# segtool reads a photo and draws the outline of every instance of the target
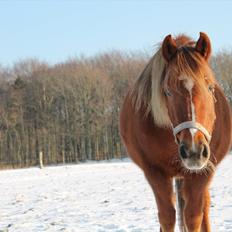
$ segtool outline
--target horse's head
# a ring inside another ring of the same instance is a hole
[[[196,171],[202,169],[207,166],[210,155],[210,150],[209,146],[214,125],[215,119],[216,118],[214,105],[215,101],[214,92],[214,77],[208,63],[211,52],[210,40],[206,34],[200,32],[200,39],[195,43],[186,37],[180,37],[174,40],[169,34],[164,40],[162,46],[162,53],[166,62],[166,66],[162,86],[169,115],[173,128],[174,135],[179,148],[179,155],[185,168]]]

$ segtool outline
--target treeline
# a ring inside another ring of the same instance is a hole
[[[98,160],[124,157],[126,154],[120,141],[118,126],[118,117],[122,99],[130,82],[137,76],[144,66],[147,59],[146,54],[126,54],[115,51],[90,58],[81,57],[81,58],[69,60],[64,63],[60,63],[52,66],[35,60],[28,60],[19,62],[10,69],[2,68],[0,72],[0,163],[2,167],[10,167],[30,166],[38,164],[39,153],[42,152],[44,164],[69,163],[87,160]]]
[[[98,160],[125,157],[126,153],[120,141],[118,125],[118,118],[121,104],[129,85],[133,82],[144,67],[150,56],[144,53],[124,53],[115,51],[89,58],[83,57],[66,61],[55,65],[51,65],[35,60],[20,61],[10,68],[0,67],[0,167],[21,167],[37,165],[39,161],[39,155],[42,151],[44,164],[70,163],[88,160]],[[231,101],[232,91],[232,52],[221,52],[212,58],[212,66],[227,95]]]

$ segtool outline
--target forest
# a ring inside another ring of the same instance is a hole
[[[51,164],[76,163],[88,160],[101,160],[125,157],[127,154],[120,140],[118,122],[120,107],[127,90],[145,66],[150,56],[145,52],[131,52],[111,51],[91,57],[83,57],[73,58],[61,63],[51,64],[34,59],[21,60],[8,67],[0,66],[0,168],[7,168],[26,167],[38,165],[40,152],[43,154],[43,161],[45,165]],[[232,105],[232,51],[224,50],[214,55],[211,59],[211,65],[217,79],[224,90],[229,101]]]

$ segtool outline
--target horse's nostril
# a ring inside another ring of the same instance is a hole
[[[207,158],[209,153],[208,148],[204,143],[203,147],[202,152],[203,157]]]
[[[185,147],[186,146],[182,144],[179,148],[179,153],[182,158],[185,159],[188,157],[187,152]]]

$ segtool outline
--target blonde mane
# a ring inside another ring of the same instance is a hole
[[[145,108],[145,117],[151,112],[154,119],[155,124],[160,127],[171,127],[171,122],[169,117],[164,94],[162,88],[162,84],[165,78],[166,72],[166,63],[163,57],[161,47],[155,54],[151,59],[136,81],[130,92],[132,98],[132,102],[137,112],[141,107]],[[199,86],[204,86],[205,80],[204,73],[210,73],[209,77],[207,77],[209,82],[215,83],[215,79],[211,70],[204,59],[196,52],[194,51],[194,47],[195,43],[189,38],[186,36],[182,35],[178,37],[177,36],[176,40],[178,47],[178,51],[175,60],[174,65],[172,65],[173,69],[178,70],[178,72],[184,74],[189,78],[193,79],[194,82]],[[173,80],[170,80],[173,86],[178,86],[180,80],[177,78],[170,78]]]
[[[152,112],[153,117],[156,125],[163,127],[170,127],[171,125],[170,119],[168,115],[168,111],[165,103],[165,99],[161,88],[161,84],[163,77],[165,66],[165,61],[162,55],[161,48],[156,53],[151,59],[148,64],[143,71],[136,81],[131,91],[132,100],[136,110],[139,110],[143,105],[145,108],[145,116]]]

